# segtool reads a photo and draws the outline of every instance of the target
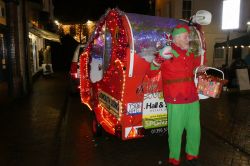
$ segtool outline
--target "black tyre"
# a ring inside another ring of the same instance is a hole
[[[102,135],[102,128],[101,124],[97,121],[95,114],[96,113],[93,113],[92,120],[92,132],[94,137],[101,137]]]
[[[70,95],[75,96],[79,95],[79,89],[78,89],[76,84],[70,79],[69,82],[69,91]]]

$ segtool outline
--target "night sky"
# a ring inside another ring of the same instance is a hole
[[[154,13],[154,0],[151,0],[152,2],[151,9],[150,6],[149,0],[83,0],[54,0],[54,4],[55,18],[64,23],[73,23],[86,22],[87,20],[91,20],[95,21],[99,19],[109,8],[113,8],[117,7],[121,10],[125,12],[142,14],[151,15]]]

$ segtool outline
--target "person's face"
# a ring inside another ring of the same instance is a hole
[[[182,49],[188,49],[189,47],[189,33],[187,32],[183,32],[185,33],[182,33],[176,36],[175,43],[176,45]]]

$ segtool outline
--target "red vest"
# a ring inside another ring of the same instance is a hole
[[[200,65],[200,60],[199,56],[195,57],[193,53],[190,53],[186,50],[182,50],[178,47],[175,45],[172,46],[172,51],[174,54],[173,58],[169,60],[165,60],[161,65],[161,66],[163,85],[164,98],[167,103],[178,104],[182,104],[189,103],[199,100],[196,87],[194,83],[194,71],[196,67]]]

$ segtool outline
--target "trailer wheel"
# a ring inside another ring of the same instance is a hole
[[[95,114],[93,112],[92,123],[92,132],[94,137],[101,137],[102,135],[102,128],[101,124],[97,121]]]

